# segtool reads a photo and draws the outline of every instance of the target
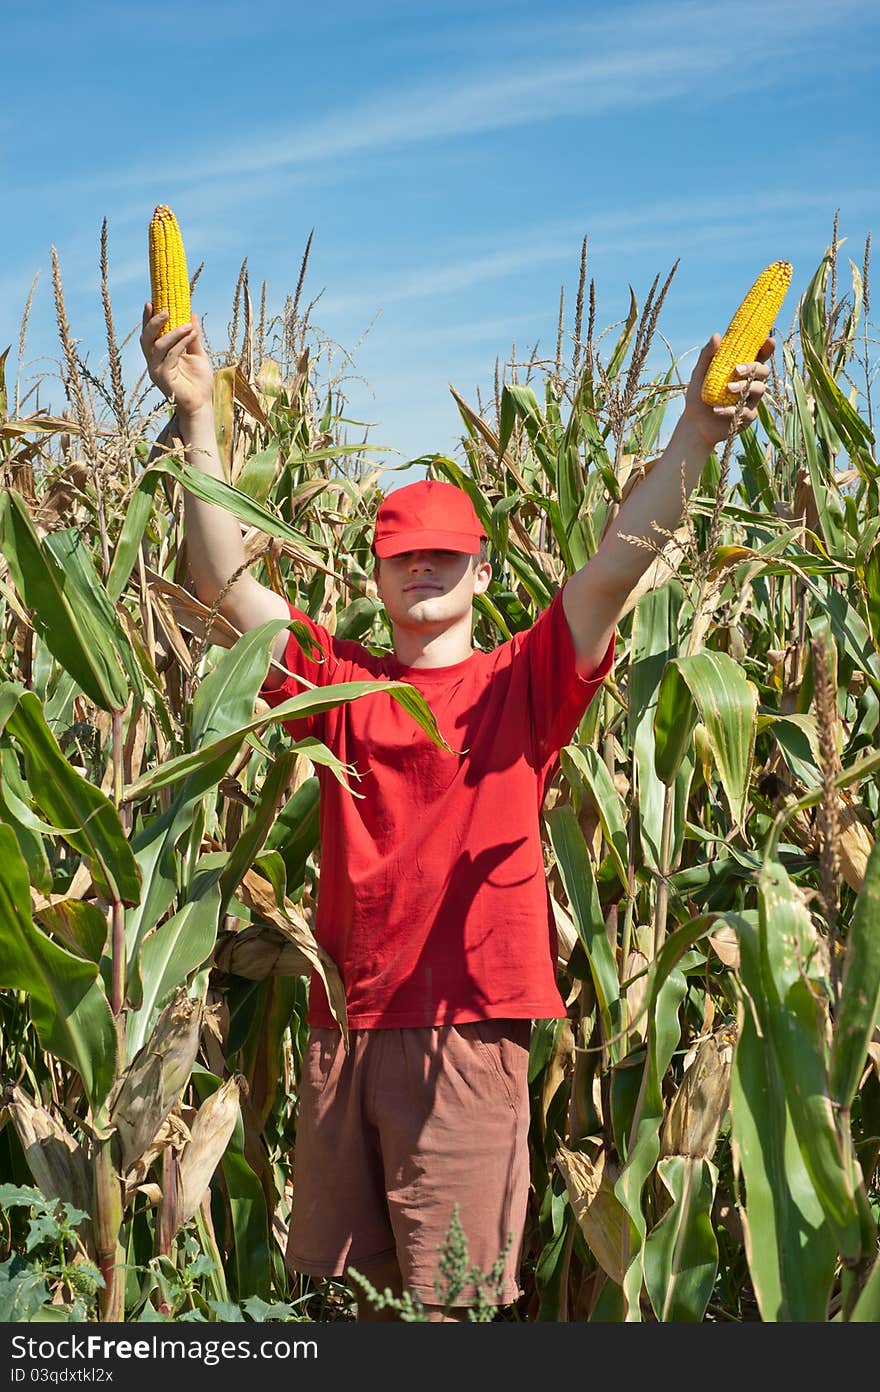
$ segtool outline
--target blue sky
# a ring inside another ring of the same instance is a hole
[[[105,361],[98,260],[101,219],[108,218],[114,316],[120,338],[138,322],[148,287],[146,233],[154,204],[169,202],[181,222],[191,269],[206,262],[194,299],[214,346],[223,347],[238,268],[247,254],[254,298],[267,279],[270,310],[293,290],[308,233],[316,229],[305,296],[321,294],[312,319],[332,340],[356,352],[348,414],[365,421],[389,465],[433,451],[458,454],[459,422],[449,383],[475,404],[477,385],[490,396],[495,360],[538,344],[542,356],[554,353],[560,284],[566,284],[570,331],[582,236],[589,237],[588,273],[596,278],[599,329],[624,315],[631,283],[641,303],[655,274],[682,260],[659,325],[676,354],[690,353],[720,329],[760,269],[779,257],[794,262],[793,284],[782,313],[785,325],[829,241],[836,207],[846,256],[861,264],[867,231],[880,231],[876,101],[880,12],[872,0],[742,0],[734,5],[687,0],[610,5],[514,0],[315,4],[152,0],[142,5],[87,1],[4,6],[4,103],[0,121],[5,251],[0,279],[0,351],[12,344],[7,371],[14,391],[20,318],[33,277],[40,271],[22,373],[23,390],[59,356],[51,289],[50,246],[58,246],[71,328],[95,369]],[[126,359],[129,385],[143,366],[135,336]],[[46,383],[39,402],[58,409],[59,387]]]

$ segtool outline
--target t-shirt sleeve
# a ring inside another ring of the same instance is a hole
[[[290,617],[304,627],[309,637],[304,649],[294,632],[290,632],[283,660],[291,675],[285,675],[280,684],[270,687],[264,685],[258,694],[273,709],[286,701],[307,691],[307,683],[313,686],[326,686],[337,680],[336,673],[339,663],[333,649],[333,640],[329,631],[317,623],[305,613],[288,602]],[[286,728],[297,738],[320,735],[319,725],[322,718],[317,716],[284,722]],[[299,681],[296,677],[303,677],[305,681]]]
[[[564,612],[561,588],[550,605],[521,637],[521,656],[528,664],[532,730],[537,763],[543,766],[570,741],[586,711],[612,667],[615,647],[614,634],[599,665],[592,673],[584,674],[578,670],[573,638]]]

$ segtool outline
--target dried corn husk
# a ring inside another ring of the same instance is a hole
[[[29,1167],[37,1185],[47,1199],[55,1198],[71,1204],[85,1212],[91,1212],[91,1177],[87,1159],[79,1144],[52,1115],[47,1109],[31,1100],[19,1085],[14,1084],[7,1107]],[[90,1239],[84,1226],[81,1231],[85,1241]]]
[[[178,1226],[185,1224],[193,1217],[208,1189],[212,1176],[224,1153],[238,1119],[240,1098],[245,1082],[243,1076],[237,1075],[228,1080],[201,1105],[191,1125],[191,1138],[180,1156],[180,1192],[177,1219]]]
[[[111,1107],[110,1121],[118,1131],[121,1150],[121,1170],[126,1172],[150,1145],[189,1080],[198,1049],[202,1026],[205,1021],[205,1008],[201,1001],[189,998],[182,987],[159,1017],[151,1035],[126,1072]]]
[[[172,1147],[181,1151],[190,1138],[190,1132],[179,1109],[175,1108],[164,1120],[151,1143],[126,1172],[126,1203],[130,1200],[136,1191],[151,1192],[151,1188],[147,1181],[150,1170],[166,1148]],[[157,1190],[157,1197],[150,1202],[158,1202],[161,1197],[161,1192]]]
[[[252,980],[263,980],[270,976],[298,976],[310,973],[311,963],[300,948],[276,928],[255,924],[238,931],[223,933],[214,952],[214,963],[220,970]]]
[[[710,1158],[713,1152],[720,1126],[728,1107],[730,1077],[736,1028],[728,1021],[704,1040],[697,1050],[689,1067],[667,1110],[661,1131],[660,1157],[678,1155],[694,1158]]]
[[[605,1151],[601,1149],[595,1160],[585,1153],[571,1151],[561,1144],[553,1158],[565,1181],[570,1203],[588,1246],[607,1275],[618,1284],[622,1284],[626,1270],[629,1232],[629,1218],[613,1191],[619,1172],[615,1163],[607,1160]]]

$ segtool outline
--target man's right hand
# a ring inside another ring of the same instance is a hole
[[[167,333],[163,332],[168,317],[167,310],[154,315],[152,303],[148,302],[144,305],[143,324],[140,340],[151,380],[167,398],[173,398],[179,415],[195,416],[205,408],[213,409],[213,373],[210,361],[201,340],[198,317],[193,313],[191,323]]]

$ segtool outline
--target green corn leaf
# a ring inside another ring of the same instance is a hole
[[[221,914],[226,912],[230,899],[245,872],[253,862],[271,830],[279,804],[287,787],[299,756],[296,751],[289,750],[279,756],[271,766],[260,791],[259,799],[229,856],[220,878]]]
[[[624,326],[611,355],[605,376],[609,382],[614,380],[620,371],[629,349],[638,316],[638,305],[634,290],[629,286],[630,304]]]
[[[145,938],[142,946],[139,966],[142,989],[142,999],[139,1008],[128,1015],[126,1035],[127,1061],[131,1061],[150,1036],[167,997],[179,987],[186,984],[189,978],[210,956],[216,940],[220,911],[220,893],[216,875],[202,879],[199,897],[187,902],[182,909]]]
[[[193,700],[189,740],[192,749],[198,749],[231,732],[243,728],[253,715],[254,700],[268,669],[268,653],[278,635],[286,626],[285,620],[278,619],[266,622],[244,633],[231,648],[221,653],[212,669],[200,683]]]
[[[515,384],[506,384],[503,389],[501,417],[504,428],[502,434],[504,450],[509,440],[509,433],[505,433],[512,409],[514,418],[521,421],[531,444],[552,488],[557,489],[557,459],[553,443],[548,434],[547,425],[542,414],[539,401],[530,386]]]
[[[287,893],[295,899],[304,880],[306,861],[319,842],[319,779],[312,775],[304,781],[279,812],[264,844],[268,850],[277,850],[283,860],[286,878]]]
[[[144,478],[152,471],[167,474],[175,478],[194,496],[223,508],[251,526],[256,527],[266,534],[286,541],[295,557],[306,565],[322,568],[322,560],[313,550],[306,536],[283,521],[237,488],[183,464],[169,456],[153,463]]]
[[[735,1162],[745,1181],[746,1198],[743,1218],[747,1259],[763,1321],[825,1321],[837,1260],[837,1246],[803,1159],[787,1101],[786,1088],[774,1050],[768,1047],[764,1032],[768,1007],[762,975],[756,916],[725,914],[722,919],[736,928],[740,947],[741,1008],[731,1076],[732,1143]]]
[[[717,1170],[710,1160],[675,1155],[659,1160],[657,1173],[673,1200],[672,1206],[648,1234],[644,1248],[645,1284],[658,1321],[702,1322],[710,1299],[718,1268],[718,1245],[713,1228],[711,1214],[717,1182]]]
[[[101,965],[107,948],[108,930],[107,918],[97,905],[88,901],[68,898],[47,906],[35,913],[35,920],[42,928],[46,929],[71,952],[92,962],[97,966]]]
[[[563,750],[561,756],[562,766],[570,782],[580,774],[589,790],[614,866],[623,889],[628,893],[629,883],[628,868],[629,850],[626,826],[626,810],[605,763],[591,746],[570,745]]]
[[[792,368],[792,385],[801,440],[801,447],[805,454],[824,540],[830,554],[836,559],[847,561],[851,549],[843,524],[843,509],[837,487],[830,480],[827,469],[823,467],[816,444],[815,429],[809,408],[805,386],[796,368]]]
[[[639,1303],[643,1277],[644,1243],[647,1236],[647,1224],[642,1205],[642,1193],[659,1156],[661,1123],[664,1111],[662,1081],[680,1038],[678,1010],[687,989],[686,978],[673,966],[660,980],[660,973],[655,973],[649,997],[646,1056],[625,1163],[613,1190],[631,1218],[631,1243],[633,1254],[623,1282],[627,1305],[627,1321],[639,1320]],[[672,941],[671,937],[664,946],[668,947]]]
[[[260,504],[265,504],[270,493],[278,470],[280,450],[277,444],[253,454],[245,461],[235,480],[235,486],[238,491],[245,494]]]
[[[345,607],[338,615],[334,635],[336,639],[365,641],[372,627],[376,615],[381,612],[382,606],[375,600],[368,596],[361,596]]]
[[[579,823],[571,807],[563,804],[545,814],[551,842],[578,932],[586,950],[602,1018],[606,1039],[610,1040],[619,1030],[619,983],[615,959],[606,932],[592,865]],[[614,1058],[619,1054],[620,1040],[610,1046]]]
[[[53,555],[51,549],[40,541],[23,500],[13,488],[0,495],[0,544],[19,594],[31,613],[35,628],[47,648],[93,702],[104,710],[124,709],[128,699],[128,686],[112,642],[98,616],[77,606],[79,593]]]
[[[51,891],[52,876],[45,845],[40,829],[32,826],[32,816],[26,802],[28,791],[19,771],[17,761],[9,748],[0,750],[0,820],[10,825],[15,833],[21,852],[27,864],[30,881],[36,889],[45,895]]]
[[[79,623],[89,636],[91,642],[98,640],[104,648],[115,654],[124,670],[130,687],[139,698],[143,696],[144,686],[142,672],[134,654],[125,629],[95,571],[87,549],[78,531],[68,528],[53,532],[45,539],[44,546],[65,576],[65,591]],[[125,690],[122,706],[127,705],[129,692]]]
[[[821,983],[815,981],[816,934],[802,898],[779,862],[766,861],[759,879],[759,949],[763,992],[761,1025],[774,1052],[785,1084],[787,1101],[805,1165],[842,1253],[851,1260],[863,1257],[864,1230],[850,1141],[838,1130],[833,1101],[828,1090],[828,1064],[826,1038],[827,1005],[820,1005]]]
[[[0,987],[28,992],[31,1012],[42,1047],[68,1062],[79,1073],[91,1108],[96,1112],[106,1098],[115,1076],[117,1043],[114,1022],[96,965],[67,951],[33,925],[30,909],[30,891],[27,870],[10,827],[0,824],[0,962]]]
[[[267,725],[303,719],[365,696],[381,693],[394,698],[431,737],[438,746],[453,752],[440,734],[427,702],[415,688],[405,682],[365,681],[336,684],[303,692],[267,712],[263,712],[203,747],[176,757],[143,775],[125,790],[125,801],[138,799],[162,787],[174,784],[224,760],[223,773],[246,735]],[[307,738],[292,745],[294,749],[308,753],[313,762],[327,764],[341,781],[351,770],[318,740]]]
[[[144,534],[152,512],[156,492],[162,481],[162,474],[152,470],[142,475],[128,503],[107,580],[107,592],[113,604],[119,600],[130,578]]]
[[[871,1269],[870,1274],[861,1291],[850,1318],[850,1322],[880,1322],[880,1257]]]
[[[710,930],[712,916],[702,916],[689,922],[669,935],[649,969],[645,1010],[648,1022],[645,1053],[640,1086],[625,1152],[625,1162],[615,1185],[614,1192],[630,1216],[632,1257],[623,1282],[628,1321],[640,1320],[639,1303],[644,1273],[644,1244],[648,1233],[642,1198],[646,1184],[660,1154],[660,1129],[664,1113],[663,1080],[681,1036],[678,1011],[687,990],[687,979],[679,968],[688,950]]]
[[[584,504],[585,482],[581,462],[575,445],[563,445],[559,450],[557,460],[557,470],[559,509],[561,521],[571,558],[570,567],[572,571],[579,569],[589,560],[592,553],[587,533],[581,522],[580,514]]]
[[[255,699],[267,671],[272,642],[285,625],[282,620],[271,620],[244,634],[232,649],[225,651],[200,686],[193,701],[190,740],[195,752],[182,758],[189,761],[180,775],[182,785],[175,799],[160,816],[135,833],[131,844],[146,889],[141,903],[126,915],[126,936],[129,971],[129,995],[135,1005],[140,1005],[139,959],[142,940],[169,907],[178,889],[178,867],[173,853],[184,832],[191,828],[201,799],[217,787],[249,728],[256,728],[259,723],[252,720]],[[203,741],[211,741],[209,753],[198,747]],[[169,768],[168,763],[155,771],[158,775]]]
[[[693,655],[674,659],[667,667],[662,680],[654,719],[656,772],[665,784],[672,785],[685,752],[689,747],[698,716],[706,728],[714,757],[735,825],[742,828],[746,817],[756,729],[758,691],[756,687],[746,679],[740,666],[727,654],[706,649]]]
[[[76,773],[64,756],[45,722],[39,700],[34,694],[19,690],[18,703],[5,728],[24,752],[28,787],[46,819],[73,848],[88,857],[95,882],[103,896],[132,906],[140,900],[141,887],[134,855],[123,830],[116,808],[100,791]]]
[[[865,477],[876,477],[877,467],[872,458],[874,437],[868,426],[843,393],[807,336],[802,336],[805,365],[815,396],[827,413],[851,460]]]
[[[665,787],[656,772],[654,718],[661,681],[667,664],[677,652],[679,618],[684,592],[676,580],[650,592],[640,600],[634,611],[630,655],[629,708],[629,730],[637,767],[639,792],[638,813],[642,850],[646,863],[659,869]]]

